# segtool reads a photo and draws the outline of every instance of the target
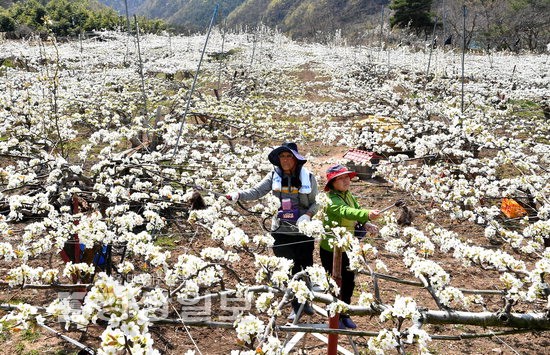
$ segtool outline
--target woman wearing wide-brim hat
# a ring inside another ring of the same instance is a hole
[[[327,170],[326,175],[327,182],[324,188],[331,202],[325,208],[326,219],[322,222],[327,230],[336,226],[345,227],[350,233],[355,234],[356,226],[357,222],[363,224],[379,217],[381,213],[379,210],[370,210],[361,208],[356,199],[349,190],[351,179],[357,175],[357,173],[349,170],[345,167],[341,165],[333,165]],[[340,299],[345,303],[350,304],[355,286],[355,273],[349,270],[349,259],[344,252],[342,258],[341,272],[342,282],[340,293]],[[333,266],[333,248],[331,248],[329,240],[334,237],[329,234],[325,235],[320,244],[320,256],[322,264],[326,271],[332,274]],[[357,326],[348,315],[340,314],[340,327],[353,329]]]
[[[265,176],[263,180],[251,189],[231,193],[226,196],[231,202],[257,200],[270,192],[280,199],[281,206],[278,212],[273,218],[272,223],[271,233],[275,240],[273,250],[275,256],[289,258],[294,262],[292,273],[295,274],[313,264],[314,239],[298,232],[297,223],[304,221],[310,221],[319,208],[316,199],[318,187],[315,177],[303,166],[307,161],[298,151],[297,144],[290,142],[285,142],[271,151],[268,156],[268,160],[273,164],[274,169]],[[308,314],[313,314],[313,310],[307,303],[302,310]],[[293,300],[293,309],[296,314],[300,306],[297,301]]]

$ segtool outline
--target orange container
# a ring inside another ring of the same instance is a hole
[[[527,211],[516,201],[514,199],[504,198],[503,197],[501,204],[501,211],[509,218],[515,218],[522,217],[526,215],[527,215]]]

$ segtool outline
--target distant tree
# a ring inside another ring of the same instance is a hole
[[[15,24],[16,28],[19,26],[27,26],[35,31],[52,33],[58,36],[74,36],[82,32],[97,30],[115,30],[121,26],[121,19],[116,11],[101,4],[95,0],[53,0],[47,1],[27,0],[15,3],[5,12],[5,16],[11,19]],[[143,17],[139,19],[140,27],[143,32],[158,32],[166,28],[165,22],[161,20],[149,20]],[[9,20],[4,20],[5,24],[9,24]]]
[[[26,0],[28,1],[18,2],[13,4],[8,10],[8,12],[17,25],[25,25],[29,26],[33,28],[41,28],[44,24],[45,19],[46,11],[44,7],[39,1],[35,0]]]
[[[432,17],[431,10],[432,0],[421,0],[417,1],[409,0],[393,0],[389,7],[394,10],[394,14],[390,19],[390,23],[391,27],[411,28],[418,34],[423,31],[427,36],[434,23]]]
[[[0,13],[0,32],[11,32],[15,30],[16,28],[16,24],[14,20],[8,15],[3,13]]]
[[[442,15],[446,18],[447,29],[453,37],[453,42],[455,45],[462,46],[464,42],[467,49],[478,44],[474,41],[474,37],[479,36],[478,33],[482,32],[483,27],[480,23],[484,17],[479,3],[486,0],[475,0],[453,1],[446,0],[446,13]],[[464,6],[466,9],[466,19],[464,19]],[[466,25],[464,29],[464,20],[466,20]],[[479,42],[479,38],[475,39]]]
[[[512,41],[520,41],[523,46],[530,50],[544,50],[546,44],[550,42],[550,0],[512,0],[510,3],[510,11],[507,17],[510,23]]]
[[[465,38],[467,48],[478,48],[500,50],[515,50],[526,49],[535,51],[544,51],[546,43],[550,42],[550,0],[511,0],[501,1],[479,0],[467,0],[459,1],[440,0],[436,2],[442,10],[441,16],[445,17],[448,30],[447,34],[451,34],[458,40],[454,43],[461,44]],[[466,6],[466,28],[464,33],[463,24],[463,6]]]
[[[51,21],[50,28],[56,35],[66,36],[75,35],[83,30],[83,26],[87,19],[91,15],[91,11],[87,9],[85,2],[81,1],[57,0],[50,0],[46,6],[46,10]],[[115,15],[113,10],[113,15]]]

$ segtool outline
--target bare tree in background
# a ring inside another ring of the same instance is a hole
[[[489,0],[467,0],[461,1],[435,0],[432,9],[443,21],[444,36],[452,36],[456,39],[455,43],[462,43],[463,5],[467,8],[466,29],[466,43],[468,48],[476,48],[517,51],[523,49],[534,51],[544,51],[546,45],[550,40],[550,0],[529,0],[523,1],[507,0],[503,1]]]

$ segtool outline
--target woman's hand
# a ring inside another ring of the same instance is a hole
[[[230,203],[234,204],[238,201],[239,197],[239,193],[237,192],[232,192],[225,195],[226,198]]]
[[[369,220],[374,220],[380,217],[381,213],[381,211],[377,209],[375,210],[370,210],[369,213]]]

